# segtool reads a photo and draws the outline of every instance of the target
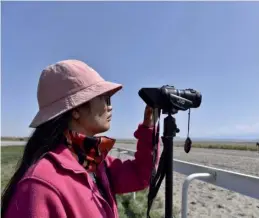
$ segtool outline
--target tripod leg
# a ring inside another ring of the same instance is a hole
[[[166,158],[165,162],[166,176],[165,200],[165,217],[168,218],[172,218],[173,198],[173,137],[175,137],[177,132],[179,131],[177,127],[175,122],[175,118],[170,115],[172,114],[169,114],[164,120],[164,137],[163,137],[165,149],[166,149]]]
[[[170,144],[169,146],[170,142],[167,147],[166,150],[166,161],[165,168],[166,172],[165,185],[166,186],[165,191],[166,202],[165,203],[165,210],[166,218],[170,218],[172,217],[172,213],[173,203],[172,205],[173,199],[173,160],[172,162],[173,156],[173,149],[171,145]]]

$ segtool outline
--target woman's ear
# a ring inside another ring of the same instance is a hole
[[[76,120],[78,120],[80,117],[79,111],[75,109],[72,111],[72,118]]]

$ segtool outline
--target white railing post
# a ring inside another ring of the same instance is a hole
[[[183,184],[182,189],[182,207],[181,212],[182,210],[182,218],[187,218],[188,206],[188,189],[190,184],[192,180],[201,178],[206,179],[212,179],[213,177],[214,176],[208,173],[195,173],[186,177],[186,178]]]
[[[135,201],[136,197],[136,192],[133,192],[133,198]]]

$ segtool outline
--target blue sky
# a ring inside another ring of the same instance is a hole
[[[111,3],[95,2],[19,2],[3,2],[2,7],[2,71],[2,103],[1,108],[2,136],[28,136],[32,130],[28,126],[38,109],[36,94],[38,80],[42,69],[49,64],[65,59],[79,59],[84,61],[99,72],[105,79],[123,84],[125,88],[113,97],[113,117],[111,129],[106,135],[118,138],[132,138],[134,131],[143,118],[144,103],[138,95],[139,89],[143,87],[159,87],[165,84],[174,85],[177,89],[192,88],[202,91],[203,101],[200,108],[192,110],[191,123],[191,137],[206,138],[237,138],[248,139],[259,138],[259,2],[160,2],[115,2]],[[185,137],[187,132],[187,112],[180,112],[176,115],[178,127],[182,130],[177,136]]]

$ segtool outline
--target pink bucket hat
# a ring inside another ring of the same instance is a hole
[[[37,95],[39,110],[31,123],[29,127],[35,128],[44,123],[72,109],[77,107],[82,104],[100,95],[107,93],[113,95],[122,88],[122,84],[113,83],[105,80],[94,70],[85,63],[81,61],[77,60],[64,60],[49,66],[42,71],[39,81],[38,86]]]

